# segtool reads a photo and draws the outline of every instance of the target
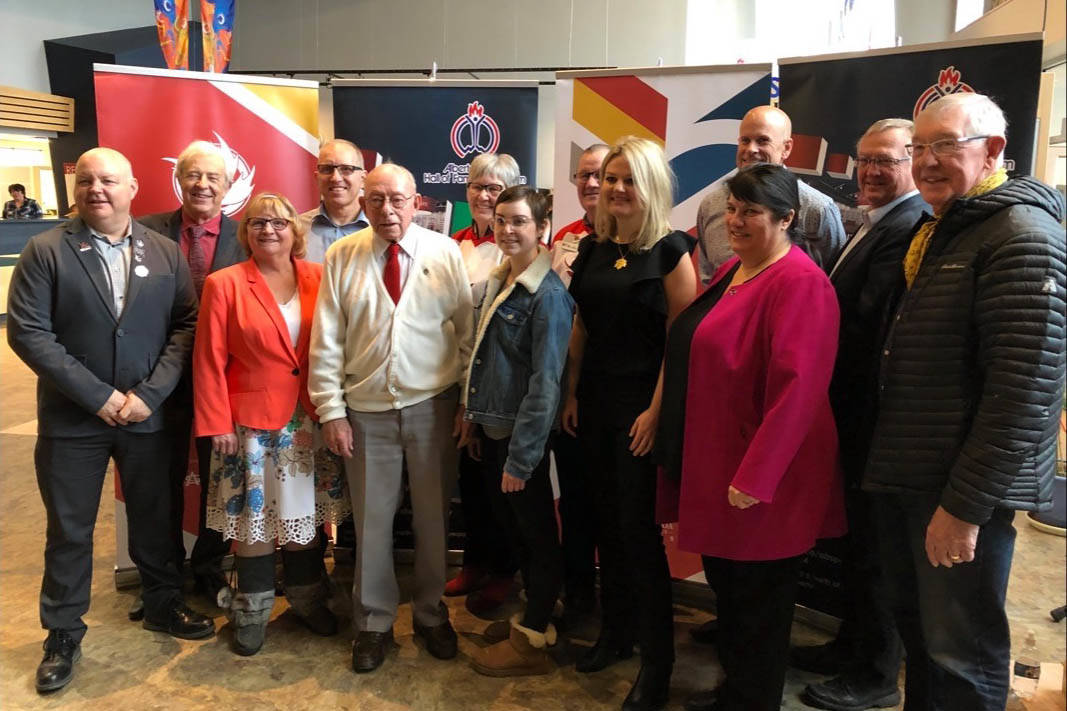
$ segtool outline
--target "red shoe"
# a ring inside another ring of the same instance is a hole
[[[444,591],[444,595],[449,597],[458,596],[462,596],[480,588],[485,583],[487,575],[484,569],[477,567],[468,567],[464,566],[458,575],[451,580],[447,582]]]
[[[497,608],[511,597],[514,586],[514,579],[510,577],[492,577],[484,583],[476,595],[469,596],[466,602],[466,607],[472,614],[479,615],[489,612]]]

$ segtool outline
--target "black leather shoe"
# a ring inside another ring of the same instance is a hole
[[[57,690],[67,685],[73,679],[73,666],[81,657],[80,644],[64,631],[53,631],[43,644],[45,653],[36,671],[35,685],[38,692],[43,693]]]
[[[577,672],[588,673],[596,672],[604,669],[618,661],[628,659],[633,656],[633,644],[629,642],[623,643],[612,642],[606,634],[602,633],[595,644],[576,661],[575,668]]]
[[[900,693],[896,684],[884,685],[845,676],[840,676],[821,683],[811,684],[806,687],[801,699],[807,705],[832,711],[861,711],[871,708],[894,708],[900,701]]]
[[[718,689],[710,689],[696,692],[687,698],[684,704],[685,711],[715,711],[722,707],[718,702]]]
[[[672,664],[642,664],[637,678],[622,706],[622,711],[657,711],[665,706],[668,700],[670,680],[672,671]]]
[[[138,595],[134,600],[128,611],[128,619],[135,622],[143,620],[144,616],[144,607],[143,598]]]
[[[161,618],[155,619],[146,615],[142,623],[143,628],[148,630],[164,632],[177,638],[195,640],[211,637],[215,634],[214,620],[192,610],[179,600],[175,600]]]
[[[450,622],[447,620],[435,626],[430,627],[421,625],[413,621],[414,636],[423,638],[427,651],[437,659],[447,660],[455,658],[458,652],[457,636]]]
[[[712,619],[698,626],[690,628],[689,633],[691,640],[699,644],[711,645],[716,643],[719,625],[718,619]]]
[[[387,649],[393,643],[393,633],[391,629],[386,632],[379,632],[363,631],[359,632],[353,645],[352,662],[353,670],[357,673],[366,673],[376,670],[384,661]]]
[[[829,675],[839,674],[843,671],[846,661],[844,652],[836,642],[830,642],[820,645],[795,647],[791,647],[789,651],[789,663],[792,667],[813,673]]]

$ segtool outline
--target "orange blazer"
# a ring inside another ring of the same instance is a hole
[[[309,341],[313,314],[322,272],[321,264],[293,259],[301,308],[301,328],[296,347],[292,347],[288,328],[273,295],[254,261],[249,260],[209,274],[204,284],[193,354],[194,432],[196,436],[210,436],[235,432],[235,424],[263,430],[279,430],[293,417],[298,400],[309,415],[316,417],[307,390]]]

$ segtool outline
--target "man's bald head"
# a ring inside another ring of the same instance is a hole
[[[791,121],[788,115],[779,108],[767,105],[753,108],[743,118],[739,128],[737,159],[737,168],[761,162],[783,165],[793,147]]]
[[[113,239],[119,239],[124,235],[130,220],[130,204],[138,189],[137,180],[133,177],[131,163],[124,155],[110,148],[98,147],[85,152],[77,161],[75,175],[75,200],[79,215],[92,229]]]
[[[364,195],[361,199],[368,219],[375,233],[381,238],[391,242],[399,241],[406,233],[414,216],[418,199],[414,177],[407,169],[395,164],[384,164],[377,167],[368,174],[364,186]]]

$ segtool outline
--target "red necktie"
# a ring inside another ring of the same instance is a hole
[[[384,269],[383,280],[387,291],[393,300],[394,304],[398,303],[401,294],[400,273],[400,266],[398,257],[399,249],[399,245],[395,242],[391,242],[386,251],[387,257]]]
[[[208,272],[208,265],[201,241],[205,234],[205,229],[198,225],[191,225],[189,229],[189,242],[188,261],[194,285],[198,296],[202,293],[203,284]]]

